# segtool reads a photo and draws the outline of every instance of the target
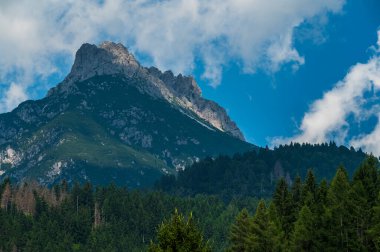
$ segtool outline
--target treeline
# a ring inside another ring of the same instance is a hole
[[[20,185],[12,185],[8,179],[0,183],[0,251],[143,251],[147,250],[151,241],[156,241],[156,232],[161,223],[171,215],[175,209],[186,215],[193,214],[196,227],[204,234],[204,239],[209,241],[209,247],[220,251],[228,245],[229,227],[241,209],[246,208],[253,212],[259,201],[253,198],[235,199],[227,204],[215,196],[198,196],[190,198],[183,198],[160,192],[148,191],[130,191],[125,188],[117,187],[113,185],[95,188],[89,183],[82,185],[75,184],[70,189],[65,182],[52,188],[46,188],[39,186],[35,183],[27,183]]]
[[[214,159],[208,158],[196,163],[180,172],[177,177],[171,176],[164,176],[161,180],[156,183],[156,188],[163,191],[183,196],[193,196],[199,194],[206,194],[217,195],[227,201],[234,197],[240,197],[251,196],[261,198],[270,198],[274,191],[277,182],[281,177],[285,177],[287,184],[292,184],[297,176],[304,178],[308,170],[312,169],[316,177],[320,180],[324,178],[331,180],[334,176],[336,167],[343,164],[351,178],[355,170],[366,157],[367,155],[360,150],[350,149],[343,146],[338,147],[334,142],[322,144],[300,144],[296,143],[288,145],[280,146],[272,150],[266,148],[262,148],[257,151],[248,152],[243,154],[237,154],[232,157],[226,156],[221,156]]]
[[[170,248],[177,248],[172,251],[283,251],[380,251],[380,184],[379,163],[377,158],[369,156],[350,177],[346,169],[341,165],[329,183],[326,179],[318,180],[313,170],[309,170],[304,179],[297,175],[289,185],[287,177],[276,180],[271,200],[267,198],[261,201],[246,195],[255,195],[255,192],[235,196],[229,199],[204,194],[192,197],[169,194],[161,191],[133,191],[112,185],[105,187],[94,187],[89,183],[69,186],[64,182],[51,188],[42,187],[35,183],[25,183],[21,185],[14,185],[7,179],[0,184],[0,251],[164,251]],[[171,218],[174,209],[179,209]]]
[[[330,184],[323,179],[319,184],[311,170],[308,174],[303,184],[298,176],[290,188],[284,179],[279,180],[271,202],[268,207],[263,201],[260,202],[254,216],[249,215],[248,211],[244,209],[240,212],[232,226],[230,239],[231,241],[229,251],[380,251],[380,178],[377,158],[369,157],[356,171],[351,182],[344,167],[339,168]]]

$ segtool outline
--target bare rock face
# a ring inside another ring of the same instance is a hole
[[[117,44],[110,42],[104,42],[98,46],[88,44],[83,44],[79,50],[77,51],[75,61],[71,71],[66,80],[77,81],[82,81],[97,75],[108,75],[122,73],[127,75],[131,75],[139,69],[140,65],[122,44]]]
[[[74,64],[70,73],[62,83],[57,87],[50,90],[48,95],[58,92],[72,92],[75,88],[76,82],[85,80],[95,76],[108,75],[123,75],[129,78],[140,78],[146,81],[144,85],[137,88],[142,92],[147,93],[156,98],[165,99],[182,111],[191,115],[195,115],[213,127],[218,129],[244,141],[244,137],[237,125],[231,120],[224,109],[215,102],[202,98],[201,90],[197,84],[193,77],[180,75],[176,76],[170,71],[162,72],[158,69],[154,67],[146,68],[141,66],[132,54],[122,44],[118,44],[111,42],[103,42],[99,46],[88,44],[83,44],[77,52]]]

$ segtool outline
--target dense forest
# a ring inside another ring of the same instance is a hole
[[[377,158],[369,155],[357,168],[349,171],[342,165],[328,168],[328,171],[334,170],[331,180],[319,179],[317,169],[309,169],[306,174],[293,172],[304,176],[291,175],[291,184],[285,173],[274,184],[271,196],[259,200],[255,191],[248,190],[243,193],[229,194],[227,198],[224,193],[187,195],[181,195],[154,190],[138,191],[111,185],[104,187],[94,187],[90,183],[69,185],[64,181],[51,188],[42,187],[36,183],[12,184],[11,180],[4,180],[0,186],[0,251],[207,251],[373,251],[380,250],[380,182],[379,163]],[[222,173],[228,174],[222,164],[231,165],[224,160],[248,162],[249,158],[254,162],[261,160],[264,155],[270,155],[268,150],[263,149],[260,153],[249,153],[231,158],[224,157],[202,161],[195,165],[205,162],[220,164]],[[328,162],[343,163],[345,153],[353,153],[354,158],[365,157],[363,153],[343,148],[341,156]],[[209,180],[209,188],[213,187],[214,180]],[[326,148],[340,149],[327,144]]]
[[[338,166],[343,165],[347,170],[350,177],[352,176],[356,168],[362,163],[367,155],[360,150],[356,151],[353,147],[349,149],[343,146],[338,147],[334,142],[327,144],[299,144],[297,143],[278,147],[273,150],[262,148],[257,151],[253,151],[242,154],[237,154],[232,157],[226,156],[222,156],[215,158],[207,158],[194,164],[178,174],[177,178],[173,176],[165,176],[156,184],[156,188],[176,195],[185,196],[193,196],[199,194],[217,195],[228,201],[235,197],[243,197],[248,196],[262,198],[268,198],[272,196],[278,180],[283,177],[290,186],[298,176],[304,179],[309,169],[312,169],[319,182],[324,178],[328,180],[332,179]]]
[[[160,192],[148,191],[132,191],[112,185],[105,187],[94,188],[89,184],[80,185],[76,184],[69,188],[63,183],[52,188],[45,188],[33,183],[19,185],[13,185],[7,180],[1,184],[0,235],[0,251],[146,251],[151,241],[155,241],[157,228],[166,219],[170,218],[175,209],[186,216],[192,213],[197,227],[204,234],[205,240],[209,240],[210,247],[216,250],[226,247],[228,243],[229,227],[241,209],[246,208],[253,213],[258,202],[255,198],[236,199],[227,204],[214,196],[179,197]]]
[[[230,251],[380,251],[380,180],[377,158],[369,157],[355,172],[352,180],[349,180],[347,172],[344,167],[340,166],[330,184],[324,179],[318,184],[314,175],[310,170],[304,182],[298,177],[290,188],[283,178],[278,183],[271,202],[268,206],[263,200],[259,204],[253,217],[245,208],[240,212],[231,229],[230,242]]]

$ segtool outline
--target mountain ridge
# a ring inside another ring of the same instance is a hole
[[[244,137],[237,125],[228,117],[226,110],[214,102],[203,98],[201,90],[195,81],[193,77],[180,74],[176,76],[170,71],[162,72],[158,69],[154,67],[146,68],[141,66],[132,54],[121,44],[105,41],[98,46],[90,44],[83,44],[77,52],[73,66],[69,74],[62,83],[56,88],[51,89],[48,93],[48,96],[55,92],[69,92],[75,82],[84,80],[99,75],[112,75],[121,73],[128,77],[137,77],[149,79],[147,85],[138,87],[140,91],[145,92],[154,97],[164,99],[171,103],[175,103],[184,109],[190,111],[206,121],[216,128],[233,136],[245,141]]]
[[[24,102],[11,112],[0,115],[0,176],[7,176],[19,181],[34,179],[43,184],[51,185],[62,179],[69,181],[90,181],[96,184],[106,184],[111,181],[130,187],[150,186],[163,174],[172,174],[205,157],[251,150],[257,148],[231,133],[235,130],[240,131],[220,106],[201,97],[201,92],[192,77],[175,76],[170,72],[163,73],[157,69],[141,67],[123,45],[112,43],[103,43],[101,48],[94,45],[84,44],[78,51],[70,74],[59,84],[50,90],[44,99]],[[230,126],[231,131],[221,130],[223,123]]]

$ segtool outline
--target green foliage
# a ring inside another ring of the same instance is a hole
[[[248,210],[244,208],[238,215],[236,218],[235,223],[231,226],[230,239],[231,244],[229,248],[229,251],[236,251],[238,252],[243,251],[247,251],[248,249],[248,245],[247,245],[249,237],[248,237],[250,233],[250,222]]]
[[[178,174],[177,180],[174,176],[165,176],[156,184],[157,188],[171,193],[183,196],[193,196],[199,194],[207,194],[218,195],[227,201],[231,200],[234,197],[244,197],[248,196],[260,198],[270,198],[275,190],[277,181],[283,176],[288,184],[290,184],[297,180],[297,177],[306,178],[306,188],[303,188],[302,197],[306,197],[308,191],[313,195],[312,199],[315,200],[316,186],[319,180],[325,178],[330,180],[334,177],[335,168],[342,164],[347,168],[349,174],[352,175],[361,162],[366,158],[366,154],[359,150],[349,149],[343,146],[337,147],[334,143],[317,145],[305,144],[293,144],[279,147],[272,150],[262,148],[257,151],[253,151],[242,154],[237,154],[233,157],[221,156],[215,159],[207,158],[194,164]]]
[[[372,221],[373,225],[372,226],[369,230],[368,233],[377,251],[380,251],[380,192],[379,192],[377,201],[374,207],[373,208],[373,217]]]
[[[315,239],[315,217],[311,211],[310,211],[309,207],[305,205],[302,208],[300,212],[297,220],[295,223],[294,231],[291,238],[292,249],[295,251],[319,251],[315,247],[314,241]]]
[[[380,194],[378,184],[379,165],[373,157],[369,157],[357,170],[352,181],[349,180],[347,172],[343,166],[339,167],[330,185],[323,179],[318,186],[313,173],[309,171],[304,183],[296,179],[290,190],[285,180],[281,179],[278,183],[270,207],[266,209],[264,202],[260,202],[253,218],[246,216],[249,228],[245,230],[240,228],[246,238],[239,241],[239,251],[378,251],[380,247]],[[238,222],[242,218],[238,218],[232,227],[239,227]],[[379,195],[377,200],[373,200],[373,194]],[[231,243],[231,247],[236,245],[236,238]],[[232,238],[237,231],[231,232]],[[302,186],[302,194],[300,189]]]
[[[56,188],[51,189],[52,195],[45,193],[49,190],[45,188],[31,195],[35,198],[35,208],[34,215],[24,214],[13,205],[7,209],[0,207],[0,251],[12,251],[14,245],[21,251],[144,251],[148,250],[150,240],[156,240],[156,229],[164,219],[169,219],[174,208],[188,216],[191,212],[200,219],[196,224],[196,229],[204,235],[204,240],[209,240],[208,247],[221,250],[227,246],[229,229],[240,209],[245,207],[253,212],[257,205],[257,200],[248,198],[234,200],[229,203],[224,202],[216,197],[199,195],[192,198],[183,198],[153,191],[130,191],[112,184],[106,187],[93,188],[89,183],[82,185],[76,184],[70,189],[63,182],[60,191],[62,201],[58,204],[51,204],[49,196],[57,194]],[[195,226],[194,218],[185,220],[190,232]],[[11,186],[14,197],[23,187]],[[95,211],[96,205],[98,210],[98,224],[95,225]],[[199,238],[194,231],[189,233],[196,238]],[[6,180],[0,187],[5,187]]]
[[[66,183],[51,189],[42,188],[34,190],[33,200],[35,209],[31,212],[23,212],[18,207],[24,187],[11,184],[7,180],[0,184],[2,204],[0,208],[0,251],[142,251],[193,251],[286,251],[380,251],[380,207],[379,164],[370,156],[357,170],[352,180],[349,179],[347,172],[343,166],[339,167],[330,184],[325,180],[319,181],[311,170],[303,181],[297,177],[290,186],[285,178],[279,180],[273,194],[272,200],[259,200],[248,197],[233,197],[229,202],[216,196],[198,195],[191,197],[181,197],[157,191],[130,191],[112,184],[106,187],[93,188],[91,184],[74,184],[72,188],[68,188]],[[191,213],[198,217],[196,223]],[[52,200],[53,196],[61,201]],[[179,209],[173,215],[173,209]]]
[[[167,251],[194,252],[204,252],[211,251],[208,242],[204,242],[203,237],[201,233],[197,228],[194,222],[192,212],[186,220],[183,215],[178,213],[178,211],[176,208],[175,212],[169,221],[167,221],[161,224],[158,230],[157,237],[158,242],[156,243],[151,242],[150,246],[148,251],[153,252]]]

